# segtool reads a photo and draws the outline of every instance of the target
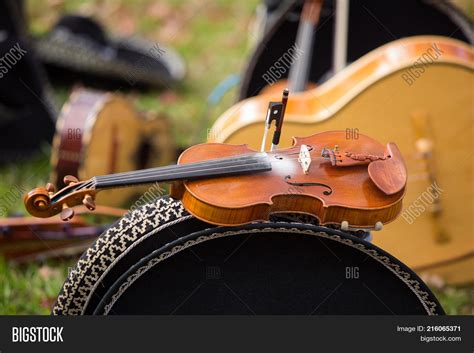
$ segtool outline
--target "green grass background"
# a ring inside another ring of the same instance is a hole
[[[207,96],[218,83],[230,74],[242,72],[252,45],[255,40],[249,30],[252,26],[257,0],[235,1],[213,0],[162,1],[150,0],[105,0],[99,1],[63,0],[27,0],[27,6],[30,29],[37,36],[47,32],[61,14],[74,12],[94,16],[106,27],[107,31],[117,35],[130,35],[134,33],[174,48],[184,57],[187,65],[187,77],[181,84],[171,90],[140,92],[128,92],[134,97],[137,108],[158,112],[164,112],[172,119],[173,135],[180,146],[189,145],[196,133],[204,140],[209,125],[219,114],[232,105],[235,99],[235,88],[210,112],[208,126],[202,125],[200,120],[205,111]],[[0,258],[0,314],[48,314],[70,267],[75,263],[75,259],[50,261],[19,266],[13,266]],[[0,169],[0,195],[5,195],[15,184],[27,190],[47,183],[49,173],[49,146],[44,146],[40,154],[28,163],[12,164]],[[443,287],[435,290],[445,309],[450,314],[473,314],[474,292],[472,288],[459,288]],[[9,214],[25,214],[20,198],[7,205]],[[67,99],[69,88],[54,87],[59,107]]]

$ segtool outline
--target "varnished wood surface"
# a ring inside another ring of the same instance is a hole
[[[236,177],[225,177],[185,182],[185,190],[182,197],[184,206],[197,217],[212,223],[224,225],[240,224],[258,220],[267,220],[271,213],[286,212],[306,213],[317,216],[323,224],[349,222],[350,226],[364,228],[373,228],[376,222],[388,223],[399,214],[404,191],[389,196],[380,190],[373,182],[368,174],[367,164],[344,168],[332,166],[331,162],[319,156],[323,147],[333,147],[336,143],[341,150],[348,150],[360,153],[384,155],[385,146],[362,134],[358,140],[347,140],[343,131],[333,131],[319,134],[306,138],[295,138],[295,147],[305,144],[312,147],[311,155],[312,163],[308,174],[304,174],[297,159],[300,148],[276,151],[268,154],[272,164],[272,171]],[[237,146],[217,144],[202,144],[191,147],[182,154],[179,160],[179,164],[256,152],[243,145]],[[329,189],[322,186],[292,186],[285,181],[289,175],[292,183],[320,183],[326,185],[332,189],[330,196],[323,193]]]
[[[371,163],[368,167],[369,175],[374,183],[385,193],[389,195],[397,193],[405,187],[407,179],[407,170],[401,154],[397,146],[393,143],[387,145],[386,160],[378,160]]]

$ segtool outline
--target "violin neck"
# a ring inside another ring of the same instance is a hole
[[[271,164],[264,153],[257,153],[239,157],[230,157],[205,161],[179,165],[146,169],[131,172],[119,173],[93,177],[95,189],[101,189],[162,182],[170,182],[184,180],[193,180],[212,177],[219,177],[262,172],[271,170]]]
[[[297,34],[296,45],[302,54],[297,57],[290,70],[289,77],[289,87],[291,92],[299,92],[304,91],[309,78],[309,72],[313,49],[314,35],[319,19],[323,0],[306,0],[303,7]]]

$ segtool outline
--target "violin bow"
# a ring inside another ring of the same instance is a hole
[[[268,107],[265,122],[265,127],[261,147],[261,152],[265,152],[267,137],[272,122],[275,121],[275,131],[273,137],[270,151],[274,151],[279,144],[284,118],[287,103],[289,95],[289,89],[285,88],[283,92],[282,98],[281,102],[270,102]]]

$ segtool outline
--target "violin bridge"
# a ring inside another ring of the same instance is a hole
[[[311,157],[310,152],[307,145],[303,144],[302,143],[300,150],[298,160],[303,170],[304,174],[308,174],[311,162]]]

